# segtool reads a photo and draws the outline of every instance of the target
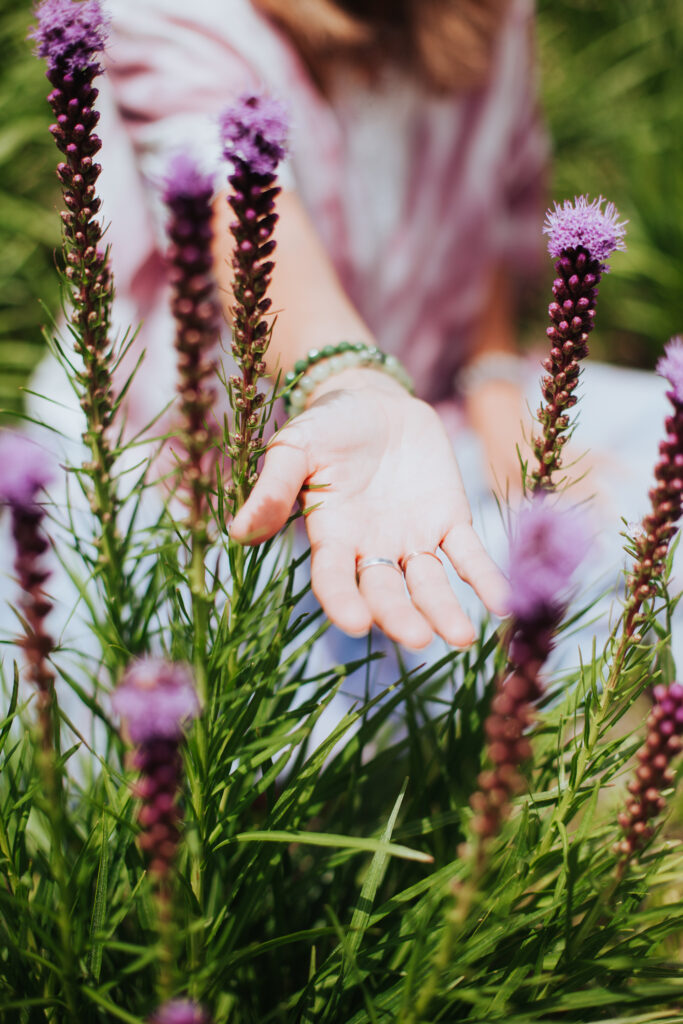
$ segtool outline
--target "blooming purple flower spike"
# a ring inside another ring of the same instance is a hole
[[[23,435],[4,431],[0,437],[0,503],[26,508],[34,507],[39,491],[53,480],[54,468],[52,459],[36,444]]]
[[[203,1009],[191,1001],[178,999],[165,1003],[154,1012],[149,1020],[149,1024],[209,1024],[208,1016]]]
[[[259,411],[264,398],[257,388],[258,380],[266,371],[264,356],[270,337],[270,326],[264,315],[270,310],[271,301],[266,294],[274,265],[270,257],[276,248],[272,235],[277,219],[275,199],[281,190],[276,185],[275,171],[285,152],[287,120],[283,106],[273,98],[247,94],[223,113],[220,124],[225,157],[235,168],[228,178],[232,191],[228,201],[235,215],[230,227],[235,240],[232,260],[234,297],[232,351],[241,373],[230,377],[231,392],[237,429],[231,434],[232,484],[229,494],[233,501],[234,512],[244,502],[257,478],[259,439],[253,436],[259,425]]]
[[[603,262],[616,250],[625,250],[624,236],[626,223],[618,220],[619,214],[613,203],[608,202],[603,212],[602,206],[605,201],[602,197],[589,202],[587,196],[578,196],[573,202],[567,200],[561,205],[554,203],[554,210],[547,212],[543,230],[548,236],[548,252],[555,258],[560,257],[565,251],[583,248],[591,258]]]
[[[546,373],[542,380],[542,392],[545,403],[539,407],[537,414],[543,433],[533,439],[534,451],[538,461],[537,468],[529,475],[533,492],[553,490],[552,474],[563,464],[561,456],[570,423],[568,412],[578,402],[575,393],[580,373],[579,361],[588,355],[588,337],[594,325],[598,284],[607,267],[605,261],[613,251],[624,248],[624,224],[619,222],[616,209],[611,203],[602,211],[603,198],[590,202],[584,196],[576,198],[574,205],[568,201],[548,212],[544,229],[550,236],[548,250],[557,260],[555,267],[557,276],[553,283],[554,300],[548,308],[551,323],[546,332],[551,343],[550,356],[542,362]]]
[[[236,165],[246,165],[252,173],[260,175],[272,175],[287,151],[288,119],[284,106],[276,99],[266,95],[246,94],[224,111],[220,119],[221,138],[224,146],[224,156]]]
[[[186,666],[156,658],[146,658],[132,663],[112,696],[112,706],[123,720],[129,737],[138,746],[132,760],[141,777],[135,790],[142,802],[139,817],[141,832],[139,843],[147,857],[150,874],[161,881],[167,878],[176,852],[180,835],[178,826],[181,814],[177,801],[182,771],[182,761],[179,749],[185,723],[198,715],[200,709],[191,673]]]
[[[128,669],[112,696],[112,707],[124,721],[132,743],[141,744],[156,740],[170,740],[178,742],[182,739],[184,725],[199,714],[199,703],[190,671],[186,666],[151,657],[134,662]]]
[[[502,820],[509,810],[512,796],[525,787],[520,767],[532,752],[526,733],[534,718],[534,705],[543,692],[540,671],[553,646],[554,634],[565,610],[570,577],[587,553],[589,534],[584,514],[576,510],[560,510],[539,496],[531,505],[522,511],[510,547],[511,619],[509,628],[508,671],[498,682],[490,713],[485,722],[488,758],[493,767],[482,772],[478,778],[479,788],[472,796],[470,802],[475,812],[471,828],[482,839],[489,839],[499,832]]]
[[[101,70],[96,56],[104,50],[109,21],[97,0],[85,0],[81,3],[70,0],[45,0],[36,8],[37,26],[29,31],[29,37],[36,41],[36,55],[46,59],[50,70],[60,69],[64,72],[71,73],[90,68]]]
[[[573,509],[559,510],[547,501],[536,500],[520,513],[516,530],[511,539],[509,553],[509,574],[511,594],[509,611],[516,621],[533,621],[536,616],[547,614],[548,609],[561,608],[564,602],[568,580],[584,558],[589,545],[589,538],[585,514]]]

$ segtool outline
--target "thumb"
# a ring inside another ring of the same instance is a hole
[[[270,538],[285,524],[300,491],[309,473],[307,455],[304,450],[287,442],[281,432],[268,447],[261,473],[248,499],[237,514],[230,527],[230,535],[241,544],[257,544]]]

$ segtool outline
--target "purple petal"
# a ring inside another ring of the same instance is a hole
[[[95,58],[105,48],[109,19],[103,11],[98,0],[86,0],[78,3],[71,0],[43,0],[36,10],[37,24],[29,33],[29,37],[36,41],[35,54],[46,59],[50,70],[60,68],[65,72],[84,70],[94,64],[99,65]]]
[[[211,175],[202,172],[191,156],[184,153],[179,153],[171,159],[164,182],[164,190],[163,197],[166,203],[172,203],[179,199],[192,199],[204,197],[210,198],[213,192],[213,179]]]
[[[575,509],[560,510],[542,497],[536,499],[520,513],[515,532],[511,540],[509,554],[509,574],[511,593],[509,610],[516,619],[527,621],[551,613],[565,603],[571,576],[587,553],[591,541],[585,513]]]
[[[23,435],[6,431],[0,437],[0,501],[19,507],[30,507],[35,503],[38,492],[54,478],[54,463],[51,457],[35,443]]]
[[[156,1010],[150,1019],[150,1024],[208,1024],[208,1017],[201,1007],[188,1000],[171,1000]]]
[[[581,247],[585,248],[594,260],[604,261],[616,250],[625,250],[624,236],[626,222],[618,222],[618,210],[610,201],[602,211],[602,204],[606,201],[601,197],[589,203],[587,196],[578,196],[574,203],[567,199],[562,206],[555,203],[553,211],[548,211],[543,231],[549,235],[548,248],[550,255],[556,258],[561,256],[563,252]]]
[[[220,118],[220,132],[226,158],[236,163],[243,163],[254,173],[262,175],[273,174],[286,152],[288,128],[288,118],[283,104],[272,97],[263,95],[245,94],[223,112]]]
[[[668,380],[672,387],[675,399],[683,404],[683,337],[677,336],[671,339],[665,348],[664,354],[656,364],[656,373]]]
[[[200,708],[191,672],[185,665],[169,662],[159,658],[148,657],[133,663],[112,695],[112,707],[123,721],[131,741],[136,744],[148,742],[155,739],[167,739],[179,741],[182,737],[184,725],[199,714]]]

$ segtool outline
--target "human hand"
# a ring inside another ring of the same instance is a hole
[[[531,464],[534,457],[529,440],[532,436],[534,425],[521,388],[515,382],[498,379],[492,379],[480,385],[466,397],[466,410],[468,418],[483,447],[485,465],[491,486],[502,499],[514,499],[520,495],[522,479],[520,457]]]
[[[284,524],[300,491],[311,547],[312,589],[330,620],[347,633],[361,635],[375,622],[389,637],[413,649],[428,645],[435,631],[453,646],[467,646],[476,634],[449,585],[443,564],[423,552],[435,552],[439,545],[463,580],[469,582],[489,610],[504,615],[508,585],[472,529],[470,512],[452,446],[436,413],[384,374],[369,368],[342,372],[319,386],[313,404],[280,430],[268,447],[262,473],[251,495],[232,523],[231,536],[244,543],[258,543],[273,535]],[[398,561],[414,552],[422,553],[405,563],[405,582],[390,565],[371,565],[356,576],[358,560],[376,557]]]

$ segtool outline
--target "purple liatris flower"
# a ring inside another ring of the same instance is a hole
[[[111,482],[114,458],[106,434],[114,413],[111,372],[113,356],[109,338],[110,310],[114,290],[106,250],[101,247],[102,229],[97,217],[101,205],[95,187],[102,167],[93,160],[102,145],[94,130],[100,115],[93,107],[98,93],[92,82],[102,69],[98,57],[105,45],[108,21],[97,0],[79,3],[68,0],[44,0],[37,9],[38,25],[33,31],[38,54],[47,59],[47,77],[53,87],[47,98],[56,118],[49,130],[65,159],[57,165],[57,176],[62,186],[65,209],[61,212],[65,269],[72,309],[70,317],[75,347],[84,364],[76,378],[87,423],[84,436],[92,458],[83,468],[92,480],[90,502],[107,536],[100,548],[100,562],[103,566],[117,548],[115,519],[118,505]]]
[[[565,612],[571,576],[585,556],[589,545],[589,532],[584,514],[576,510],[561,510],[538,496],[532,504],[521,512],[510,546],[510,579],[511,589],[508,655],[509,663],[507,672],[498,682],[490,713],[485,723],[488,759],[494,767],[481,773],[478,780],[480,788],[470,799],[474,812],[473,829],[482,839],[497,835],[502,819],[509,810],[512,795],[523,788],[524,781],[519,769],[532,752],[526,732],[534,720],[534,705],[543,692],[541,669],[553,646],[555,632]]]
[[[656,581],[663,573],[670,542],[677,530],[676,523],[681,516],[683,491],[683,340],[674,337],[666,347],[664,355],[657,364],[657,372],[668,380],[672,388],[666,392],[674,411],[665,420],[666,436],[659,446],[659,459],[654,467],[655,485],[650,491],[651,510],[643,519],[641,528],[633,541],[637,560],[627,582],[627,613],[625,625],[625,636],[632,636],[638,622],[642,603],[656,593]]]
[[[580,375],[579,361],[588,355],[587,338],[594,324],[598,282],[608,269],[605,261],[614,250],[624,249],[624,224],[618,221],[618,213],[611,202],[602,210],[603,198],[590,202],[583,195],[548,212],[544,231],[549,235],[548,250],[556,260],[556,277],[553,284],[554,299],[548,309],[552,325],[546,330],[551,343],[550,356],[542,363],[546,373],[541,382],[544,401],[537,413],[543,435],[534,438],[534,451],[539,464],[531,476],[532,491],[553,489],[552,474],[561,467],[561,451],[566,441],[570,420],[567,412],[577,403],[575,391]]]
[[[257,389],[258,380],[266,371],[264,356],[270,338],[270,328],[265,316],[272,303],[266,294],[274,264],[269,258],[275,249],[272,233],[277,220],[274,201],[280,190],[275,184],[275,169],[285,153],[287,121],[283,107],[273,98],[255,95],[245,95],[223,113],[220,124],[225,157],[235,168],[228,178],[232,191],[229,201],[236,217],[230,226],[235,241],[232,260],[234,273],[233,334],[232,351],[242,375],[233,375],[230,380],[236,423],[231,439],[233,482],[232,495],[238,506],[243,503],[256,479],[256,465],[260,440],[255,434],[259,426],[259,412],[264,397]]]
[[[584,249],[592,259],[605,262],[614,251],[625,250],[625,223],[618,220],[619,214],[613,203],[608,202],[603,212],[602,207],[605,200],[601,197],[591,202],[584,195],[575,199],[574,203],[568,200],[560,207],[556,202],[553,211],[548,211],[543,231],[548,235],[548,252],[555,258],[561,257],[564,251]]]
[[[157,1009],[149,1019],[149,1024],[209,1024],[209,1018],[205,1011],[195,1003],[188,1000],[177,999],[167,1002]]]
[[[284,158],[287,146],[288,120],[284,107],[278,100],[266,95],[246,94],[222,113],[220,124],[225,156],[237,166],[247,167],[251,173],[266,176],[274,174],[280,161]]]
[[[44,585],[50,574],[44,563],[43,557],[50,546],[43,530],[44,511],[39,501],[40,491],[53,479],[54,467],[51,459],[40,447],[23,435],[6,432],[0,436],[0,505],[6,504],[11,508],[13,537],[15,544],[15,569],[21,591],[19,602],[24,624],[24,633],[20,641],[28,666],[29,679],[37,686],[39,720],[44,746],[50,746],[52,732],[50,712],[53,696],[54,676],[48,665],[47,658],[53,647],[53,641],[45,628],[45,620],[53,605],[44,592]]]
[[[664,809],[666,804],[662,791],[670,786],[675,779],[670,766],[673,759],[681,750],[683,733],[683,685],[676,682],[669,686],[659,685],[653,688],[653,708],[647,720],[648,731],[645,743],[637,753],[639,764],[633,780],[628,786],[631,796],[625,811],[619,815],[619,822],[625,833],[624,837],[615,848],[615,852],[627,858],[647,844],[654,834],[654,821]]]
[[[85,0],[81,3],[70,0],[43,0],[36,9],[37,26],[30,31],[29,36],[36,42],[36,55],[46,59],[50,71],[58,70],[71,73],[93,67],[99,70],[98,54],[104,49],[107,35],[108,19],[97,0]]]
[[[213,181],[210,175],[203,174],[190,157],[180,154],[173,159],[166,178],[163,197],[169,212],[167,227],[170,243],[167,254],[168,274],[172,289],[172,309],[176,324],[175,344],[178,355],[178,386],[182,413],[181,440],[187,456],[181,460],[183,481],[190,489],[190,520],[195,531],[206,532],[206,494],[210,484],[212,445],[218,431],[210,417],[216,391],[212,383],[217,371],[216,349],[219,333],[220,310],[212,268],[212,213]]]
[[[125,724],[126,731],[133,743],[140,744],[156,740],[171,740],[178,743],[182,739],[184,726],[199,714],[199,704],[190,670],[184,665],[150,657],[134,662],[127,671],[112,696],[112,706]]]
[[[140,845],[147,855],[150,873],[161,880],[167,877],[178,845],[180,813],[177,801],[182,769],[180,750],[184,726],[199,713],[199,704],[190,670],[183,665],[156,658],[148,658],[132,663],[112,696],[112,705],[123,721],[126,733],[137,748],[132,762],[141,774],[136,791],[142,802],[139,818],[142,831]]]

